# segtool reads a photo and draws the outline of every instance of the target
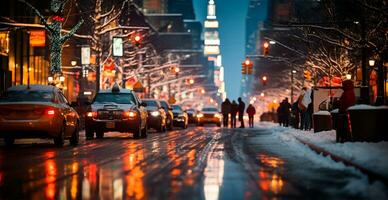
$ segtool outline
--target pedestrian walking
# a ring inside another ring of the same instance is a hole
[[[347,80],[342,83],[342,86],[343,92],[339,100],[339,110],[337,122],[337,139],[336,137],[337,142],[344,142],[350,139],[351,139],[351,126],[349,123],[348,107],[355,105],[356,99],[354,91],[354,85],[352,80]]]
[[[228,127],[229,115],[231,112],[231,103],[229,99],[227,97],[224,102],[221,105],[221,112],[223,116],[223,125],[224,127]]]
[[[293,124],[292,122],[292,124],[295,129],[299,129],[300,117],[300,112],[298,107],[298,103],[297,101],[293,103],[292,106]]]
[[[282,110],[283,111],[282,105],[282,101],[279,105],[279,107],[277,109],[277,117],[279,125],[280,126],[284,125],[283,124],[283,117],[284,119],[283,114]]]
[[[282,105],[283,121],[283,126],[288,127],[289,125],[291,109],[291,105],[288,101],[288,98],[286,98],[282,101]]]
[[[238,111],[238,105],[235,100],[233,100],[231,106],[231,126],[232,128],[236,128],[236,118]]]
[[[301,124],[300,129],[303,130],[310,130],[311,128],[312,109],[312,105],[309,104],[312,103],[311,97],[312,93],[312,90],[305,87],[303,87],[302,92],[299,98],[298,99],[298,106],[301,112]],[[308,109],[309,105],[311,106],[310,109]]]
[[[246,111],[248,115],[249,119],[249,127],[252,128],[254,127],[254,116],[256,113],[256,111],[253,105],[252,104],[248,104],[250,105],[248,106]]]
[[[245,104],[242,100],[240,96],[238,99],[239,104],[238,105],[238,109],[239,115],[240,127],[238,128],[245,128],[244,123],[244,119],[243,119],[245,108]]]

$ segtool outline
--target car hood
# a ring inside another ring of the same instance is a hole
[[[95,103],[91,105],[92,110],[95,111],[102,109],[107,110],[134,110],[136,107],[136,105],[132,104],[123,104],[109,103],[105,103],[101,104],[99,103]]]

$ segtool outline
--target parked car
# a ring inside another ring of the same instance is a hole
[[[167,115],[165,111],[162,107],[158,100],[150,99],[142,99],[142,102],[146,104],[146,109],[148,113],[147,124],[148,124],[148,128],[152,128],[158,131],[159,132],[165,132],[167,129],[167,125],[166,123],[167,119]]]
[[[173,126],[173,122],[174,116],[172,110],[172,108],[168,102],[164,100],[159,100],[160,103],[163,109],[165,110],[167,118],[166,121],[167,126],[167,130],[172,130]]]
[[[29,86],[23,85],[10,87],[0,99],[0,137],[4,139],[6,145],[10,145],[14,144],[15,139],[22,138],[53,138],[54,142],[57,146],[64,146],[64,139],[69,139],[70,143],[75,146],[79,141],[79,125],[80,123],[79,116],[75,110],[71,107],[61,91],[57,88],[53,86],[43,85],[31,85]]]
[[[187,109],[186,111],[188,115],[188,119],[189,123],[194,124],[198,123],[197,122],[197,116],[198,112],[194,109]]]
[[[130,90],[120,88],[117,84],[111,89],[99,91],[96,95],[87,114],[85,122],[85,132],[87,139],[92,139],[95,133],[97,138],[104,138],[104,132],[110,131],[127,132],[132,132],[135,139],[136,138],[143,137],[143,138],[147,137],[147,112],[145,108],[146,104],[142,103],[134,92]]]
[[[217,108],[213,107],[204,107],[197,115],[198,125],[202,126],[205,124],[216,124],[219,128],[221,125],[222,116],[219,112]]]
[[[176,105],[172,105],[172,110],[174,117],[173,122],[174,126],[184,128],[182,129],[186,129],[188,126],[188,116],[186,112],[180,107],[182,106]]]

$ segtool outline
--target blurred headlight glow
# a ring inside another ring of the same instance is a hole
[[[160,112],[158,111],[154,111],[150,113],[152,114],[151,115],[155,117],[160,115]]]
[[[202,113],[200,113],[196,115],[198,116],[196,117],[200,118],[204,116]]]

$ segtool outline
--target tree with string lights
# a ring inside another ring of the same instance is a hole
[[[57,77],[62,74],[61,66],[62,46],[68,39],[74,35],[76,31],[80,28],[84,21],[82,18],[67,34],[62,35],[62,29],[64,18],[62,15],[65,6],[68,0],[52,0],[50,3],[50,11],[54,14],[50,18],[50,20],[46,19],[34,6],[27,2],[23,0],[18,1],[25,3],[29,8],[33,10],[40,19],[43,24],[45,28],[48,32],[50,37],[50,72],[52,76]]]

